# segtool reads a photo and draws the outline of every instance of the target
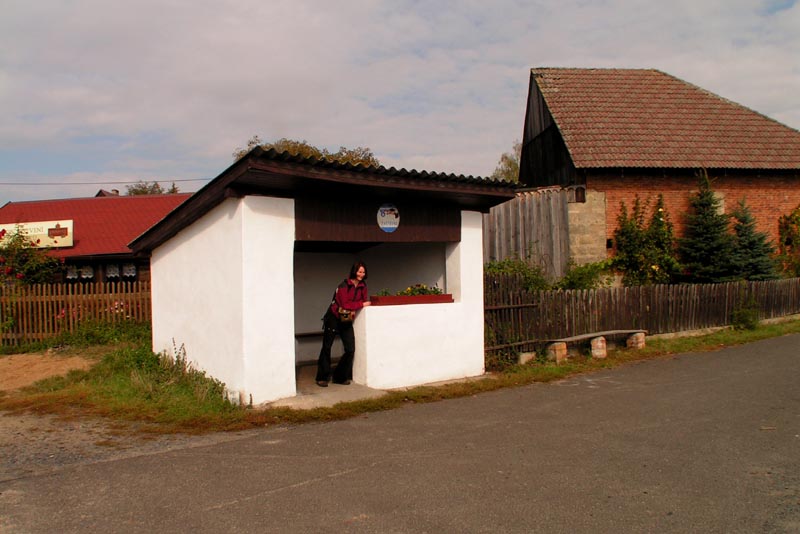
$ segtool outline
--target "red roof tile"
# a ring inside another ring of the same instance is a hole
[[[630,69],[600,69],[534,68],[531,72],[577,168],[630,167],[659,168],[796,169],[800,169],[800,132],[749,109],[658,70]]]
[[[9,202],[0,208],[0,224],[73,219],[74,247],[52,249],[51,255],[60,258],[114,254],[131,254],[132,252],[127,245],[192,195],[187,194],[115,196],[35,201]]]

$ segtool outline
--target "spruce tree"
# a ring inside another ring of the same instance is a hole
[[[733,261],[739,275],[746,280],[755,281],[777,279],[776,264],[772,257],[775,251],[774,246],[769,242],[766,233],[756,231],[756,222],[743,197],[732,214],[734,221],[734,238]]]
[[[687,214],[685,234],[679,241],[679,256],[682,266],[685,281],[691,283],[716,283],[729,281],[737,279],[732,258],[734,246],[733,237],[729,232],[729,217],[720,212],[720,202],[715,196],[711,186],[711,182],[705,170],[699,173],[698,192],[690,198],[690,210]]]

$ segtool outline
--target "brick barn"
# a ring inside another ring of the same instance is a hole
[[[778,238],[778,218],[800,205],[800,132],[768,117],[656,69],[607,69],[533,68],[531,74],[520,161],[520,185],[524,188],[562,188],[570,190],[569,229],[570,255],[584,262],[602,260],[609,252],[622,202],[631,210],[636,195],[652,202],[662,193],[677,235],[681,235],[690,197],[697,189],[697,172],[706,169],[725,212],[730,212],[743,197],[750,207],[760,229],[774,240]]]

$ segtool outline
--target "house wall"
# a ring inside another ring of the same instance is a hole
[[[474,212],[462,212],[461,242],[447,245],[445,251],[445,273],[447,292],[452,293],[455,302],[450,304],[435,304],[368,307],[361,311],[355,320],[356,350],[354,369],[354,381],[376,388],[396,388],[483,374],[484,354],[482,239],[482,214]]]
[[[294,314],[288,311],[293,301],[293,285],[294,207],[291,199],[249,196],[242,199],[228,199],[174,237],[153,251],[151,261],[153,305],[153,350],[174,355],[175,345],[185,347],[187,359],[200,369],[225,383],[228,390],[242,402],[261,403],[295,394],[294,363],[290,356],[294,350]]]
[[[684,215],[689,209],[689,199],[697,190],[697,179],[694,173],[646,174],[617,173],[593,174],[587,179],[587,191],[604,192],[606,197],[605,238],[613,238],[621,205],[624,201],[630,213],[636,194],[643,202],[649,198],[653,204],[660,193],[664,195],[666,207],[677,236],[682,235],[685,225]],[[787,173],[757,174],[752,173],[728,174],[709,171],[709,176],[712,180],[712,188],[717,195],[724,200],[724,211],[729,214],[736,206],[740,199],[744,197],[756,220],[759,231],[765,232],[775,242],[778,238],[778,219],[800,205],[800,175]]]

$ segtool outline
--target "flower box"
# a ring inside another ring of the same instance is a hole
[[[428,294],[426,295],[380,296],[370,296],[370,301],[373,306],[400,305],[411,304],[454,303],[452,294]]]

